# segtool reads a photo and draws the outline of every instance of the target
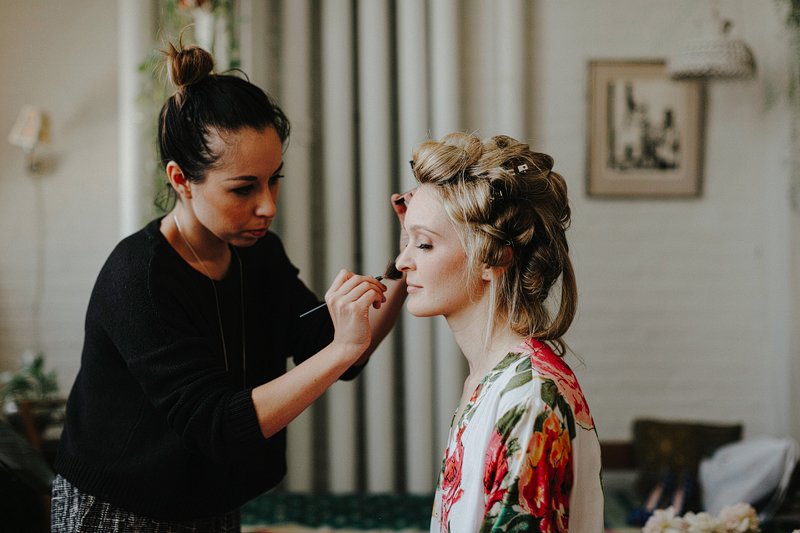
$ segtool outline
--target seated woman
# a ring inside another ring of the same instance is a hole
[[[417,316],[444,316],[469,364],[469,373],[452,424],[434,503],[431,531],[462,533],[480,531],[603,531],[600,449],[594,423],[576,377],[562,358],[567,348],[563,339],[575,313],[577,294],[565,233],[571,219],[565,180],[552,170],[554,160],[505,135],[482,141],[472,135],[453,133],[438,141],[425,141],[414,151],[412,165],[419,187],[406,195],[404,225],[409,240],[397,260],[397,267],[406,274],[409,312]],[[555,285],[560,289],[557,312],[551,317],[547,299]]]

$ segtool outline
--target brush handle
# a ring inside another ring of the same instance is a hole
[[[319,305],[301,314],[300,314],[298,318],[302,318],[326,306],[328,304],[324,303],[323,303]],[[375,279],[380,282],[383,278],[383,276],[378,276]]]
[[[298,318],[302,318],[310,314],[315,311],[324,307],[328,304],[324,303],[323,303],[319,305],[301,314],[300,314]]]

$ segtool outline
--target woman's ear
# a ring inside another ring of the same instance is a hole
[[[491,266],[484,264],[482,268],[481,276],[481,280],[488,282],[495,278],[499,277],[504,271],[506,267],[500,266]]]
[[[170,183],[174,190],[178,193],[180,197],[191,198],[191,188],[190,183],[177,163],[173,161],[169,161],[166,166],[166,172]]]
[[[513,252],[511,246],[506,246],[503,250],[502,264],[494,266],[483,264],[481,275],[481,279],[484,281],[490,281],[494,277],[498,277],[503,274],[512,261],[513,257]]]

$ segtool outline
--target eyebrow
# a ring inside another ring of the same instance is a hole
[[[416,224],[407,229],[409,230],[407,231],[415,231],[422,230],[430,233],[435,235],[439,237],[443,236],[439,233],[426,226],[418,224]]]
[[[244,175],[240,176],[234,176],[226,179],[226,181],[247,181],[250,182],[259,180],[256,176],[251,175]],[[284,162],[282,161],[278,168],[273,172],[272,177],[278,174],[282,171],[284,166]]]

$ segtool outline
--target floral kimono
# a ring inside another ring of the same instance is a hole
[[[600,533],[603,529],[603,498],[600,475],[600,449],[592,417],[576,378],[565,362],[544,343],[530,339],[509,354],[485,376],[472,395],[459,420],[454,419],[434,501],[431,533],[454,533],[523,531]]]

